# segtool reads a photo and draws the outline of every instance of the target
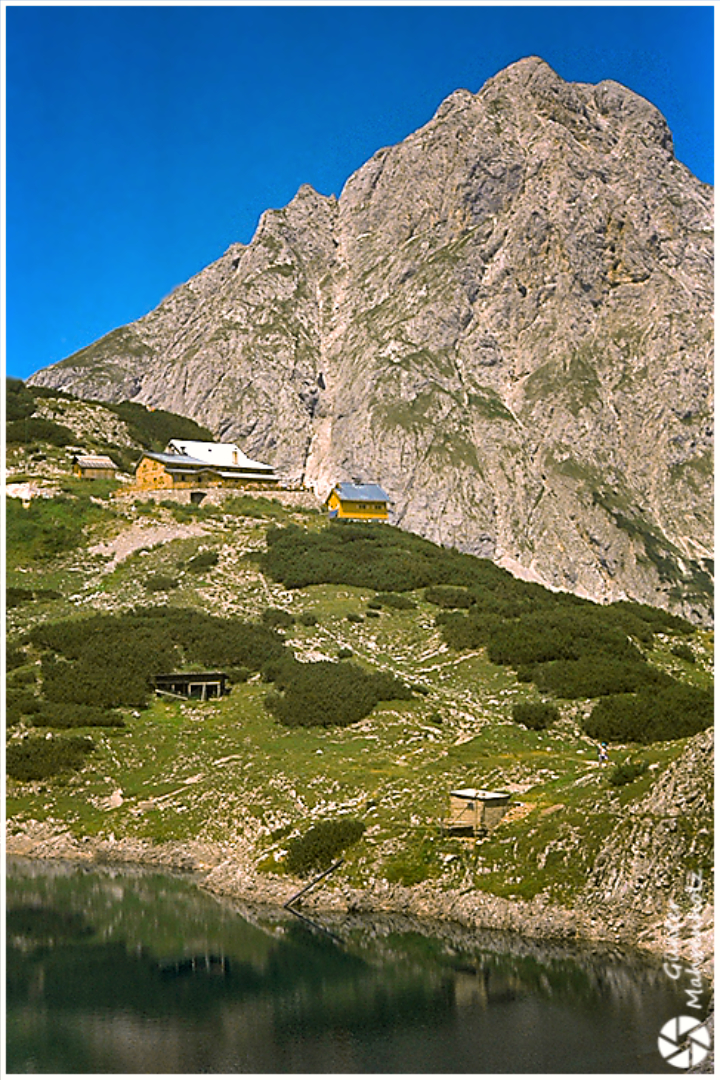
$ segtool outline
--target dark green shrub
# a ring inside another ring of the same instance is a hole
[[[37,671],[34,666],[32,669],[23,671],[19,670],[9,674],[10,678],[8,686],[13,688],[33,684],[37,681]]]
[[[32,726],[65,729],[77,727],[125,727],[125,720],[115,712],[95,706],[50,702],[45,702],[31,719]]]
[[[465,589],[448,586],[436,585],[425,590],[424,596],[425,600],[437,606],[449,609],[470,608],[475,602],[475,597]]]
[[[27,653],[24,649],[14,646],[6,644],[6,650],[5,654],[6,662],[6,670],[12,670],[25,665],[28,661]]]
[[[6,703],[8,708],[11,708],[17,712],[19,716],[29,716],[39,712],[41,705],[39,698],[33,693],[26,690],[9,688],[6,693]]]
[[[5,709],[5,725],[7,729],[9,729],[19,724],[22,718],[18,709],[14,706],[8,703]]]
[[[608,618],[616,620],[618,624],[627,627],[629,632],[636,636],[641,637],[641,632],[637,631],[638,622],[644,624],[653,634],[660,632],[686,634],[693,634],[695,629],[691,623],[679,616],[671,614],[666,611],[643,604],[629,601],[617,601],[602,609]]]
[[[577,609],[558,610],[527,614],[517,619],[496,624],[488,644],[488,658],[495,663],[515,666],[544,663],[555,660],[576,660],[601,653],[618,659],[643,663],[642,655],[623,629],[609,625],[592,610]]]
[[[619,695],[605,698],[596,704],[591,714],[583,723],[584,730],[591,738],[611,742],[647,744],[688,737],[708,728],[713,724],[713,695],[711,691],[677,683],[654,690],[645,689],[636,694]]]
[[[427,721],[435,725],[441,725],[443,722],[443,718],[440,712],[436,711],[430,714]]]
[[[13,608],[25,603],[36,601],[53,600],[62,598],[62,594],[53,589],[31,589],[20,587],[8,587],[6,591],[6,607]]]
[[[273,628],[255,623],[246,623],[236,619],[225,619],[215,616],[205,615],[198,617],[198,613],[189,611],[171,630],[187,654],[199,663],[211,668],[229,666],[245,666],[254,671],[259,671],[267,661],[282,657],[284,650],[282,639]]]
[[[133,439],[146,449],[162,451],[171,439],[184,439],[198,441],[214,441],[212,433],[189,418],[181,416],[159,409],[150,410],[138,403],[125,401],[117,404],[105,404],[105,408],[113,412],[126,422]]]
[[[6,767],[8,776],[20,781],[42,780],[48,777],[77,770],[82,767],[86,755],[95,747],[89,738],[75,736],[48,739],[41,737],[26,738],[21,742],[11,742],[6,749]]]
[[[6,378],[6,419],[8,423],[30,417],[34,411],[36,406],[35,397],[30,388],[26,387],[22,380],[11,378]]]
[[[376,596],[375,600],[383,606],[399,610],[409,610],[417,608],[417,603],[410,598],[396,593],[383,593]]]
[[[470,615],[464,615],[454,611],[444,611],[435,618],[435,625],[441,629],[442,635],[449,647],[459,651],[466,651],[475,650],[487,645],[499,621],[495,618],[486,616],[474,610]]]
[[[345,584],[374,589],[379,593],[408,591],[437,583],[469,584],[474,558],[449,552],[421,538],[386,525],[336,522],[318,532],[309,532],[292,525],[282,529],[272,528],[267,533],[267,550],[261,558],[261,569],[274,580],[281,581],[289,588],[300,588],[312,584]]]
[[[273,628],[287,628],[291,626],[295,623],[295,618],[289,611],[273,607],[265,609],[261,615],[261,620],[264,625]]]
[[[366,717],[381,700],[410,700],[413,694],[402,682],[383,672],[369,672],[355,664],[324,661],[304,664],[289,658],[274,665],[266,665],[263,671],[264,678],[275,683],[276,690],[266,696],[265,706],[280,722],[289,727],[304,726],[346,726]]]
[[[558,697],[566,699],[591,698],[637,691],[643,687],[668,685],[672,683],[671,677],[643,662],[624,662],[604,653],[593,656],[586,656],[578,660],[558,660],[533,667],[533,680],[540,691],[553,693]]]
[[[34,598],[34,590],[28,588],[18,587],[8,587],[6,590],[6,607],[9,609],[17,607],[24,603],[31,602]]]
[[[5,429],[6,441],[8,445],[21,445],[28,446],[43,443],[48,443],[57,447],[63,447],[74,442],[75,437],[72,431],[65,426],[48,419],[33,416],[8,423]]]
[[[532,730],[542,730],[547,728],[554,722],[559,719],[559,712],[556,706],[544,702],[515,703],[512,709],[512,717],[515,722],[519,723]]]
[[[177,587],[179,583],[178,579],[172,577],[166,574],[153,574],[145,582],[144,586],[147,592],[152,592],[171,591]]]
[[[367,603],[368,609],[373,610],[382,610],[382,604],[376,600],[372,601],[372,600]]]
[[[140,643],[125,642],[122,649],[113,656],[104,648],[95,644],[88,646],[88,654],[72,663],[47,657],[41,663],[43,694],[47,701],[55,704],[96,706],[104,709],[125,706],[143,707],[147,702],[152,690],[151,673],[167,670],[168,663],[154,663]]]
[[[381,617],[379,612],[375,610],[368,610],[365,614],[365,618],[379,618]]]
[[[225,499],[222,506],[223,513],[258,519],[268,518],[268,517],[277,519],[285,517],[287,512],[281,503],[274,499],[269,499],[262,496],[238,495]]]
[[[628,761],[616,764],[608,778],[610,783],[615,786],[622,786],[632,782],[647,771],[649,767],[649,763],[645,760],[637,761]]]
[[[119,471],[126,474],[133,474],[141,456],[137,451],[127,447],[123,447],[108,443],[103,448],[103,452],[108,454],[112,460],[116,463]]]
[[[694,664],[696,663],[696,658],[691,648],[686,643],[678,643],[672,647],[671,651],[673,655],[689,663]]]
[[[312,612],[302,612],[298,617],[298,623],[307,627],[315,626],[319,623],[317,618]]]
[[[200,573],[213,567],[219,562],[219,554],[215,551],[204,551],[199,553],[188,561],[185,568],[192,573]]]
[[[247,682],[253,673],[251,669],[245,666],[226,668],[226,673],[231,684],[238,685]]]
[[[276,632],[262,625],[227,619],[184,608],[148,607],[118,615],[97,615],[55,623],[46,623],[34,628],[30,635],[34,644],[58,655],[43,657],[42,670],[44,694],[48,701],[111,707],[144,705],[152,692],[152,675],[194,664],[208,668],[245,667],[258,672],[266,662],[282,657],[283,644]]]
[[[363,618],[362,614],[356,613],[351,612],[346,615],[347,620],[353,623],[363,623]]]
[[[339,660],[350,659],[353,655],[353,650],[344,647],[338,650],[337,657]]]
[[[305,874],[315,870],[324,870],[349,847],[359,841],[366,828],[365,823],[353,818],[342,818],[318,822],[303,835],[290,841],[284,867],[292,874]]]

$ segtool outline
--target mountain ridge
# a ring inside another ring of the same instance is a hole
[[[249,245],[236,244],[146,315],[29,380],[105,400],[134,400],[192,417],[322,495],[337,480],[380,481],[393,499],[399,526],[487,558],[547,585],[605,601],[630,597],[707,620],[711,600],[712,496],[712,191],[674,159],[669,126],[654,105],[609,79],[596,85],[565,82],[540,58],[527,57],[494,76],[476,93],[458,89],[441,104],[429,122],[395,146],[382,148],[347,180],[338,199],[303,185],[287,207],[265,211]]]

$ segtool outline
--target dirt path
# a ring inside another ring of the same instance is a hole
[[[132,524],[111,541],[98,543],[89,549],[90,553],[105,556],[112,556],[112,560],[107,563],[106,572],[113,570],[118,564],[139,549],[154,547],[172,541],[205,534],[207,530],[200,523],[190,523],[186,525],[150,525]]]

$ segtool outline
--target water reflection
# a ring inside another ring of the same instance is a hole
[[[12,1072],[102,1073],[285,1072],[666,1072],[655,1045],[662,1022],[683,1011],[678,989],[657,966],[618,953],[534,943],[514,937],[392,917],[339,916],[321,920],[323,931],[281,909],[239,906],[207,896],[186,879],[108,868],[89,871],[75,865],[14,859],[8,865],[7,912],[8,1069]]]

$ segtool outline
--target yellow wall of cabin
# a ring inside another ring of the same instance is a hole
[[[337,510],[337,518],[350,518],[364,520],[387,520],[388,516],[387,506],[383,503],[371,503],[348,500],[341,501],[334,491],[328,499],[328,506],[330,510]]]

